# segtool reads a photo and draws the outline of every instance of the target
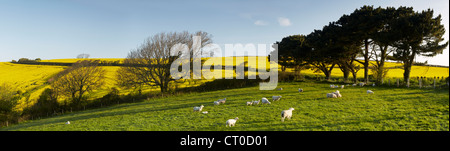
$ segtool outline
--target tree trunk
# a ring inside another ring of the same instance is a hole
[[[350,70],[346,65],[339,65],[340,68],[343,73],[344,78],[344,82],[347,82],[348,80],[349,74],[350,76],[350,72],[351,68]]]
[[[376,83],[377,85],[381,85],[383,83],[383,79],[385,74],[384,66],[387,55],[387,50],[388,46],[385,46],[384,49],[381,45],[380,47],[381,53],[380,57],[380,61],[377,61],[378,67],[377,72],[378,70],[376,77]]]
[[[404,66],[404,79],[406,86],[409,86],[410,84],[410,76],[411,68],[416,54],[414,49],[413,51],[412,49],[412,55],[406,58],[408,59],[405,59]]]
[[[407,65],[410,63],[405,63],[404,68],[404,72],[403,76],[404,74],[404,80],[407,87],[410,83],[409,79],[410,80],[411,65]]]
[[[369,44],[368,39],[365,39],[364,44],[365,44],[364,63],[364,82],[367,83],[369,82],[369,46],[370,42]]]
[[[357,73],[352,71],[351,74],[352,72],[353,79],[353,83],[357,83]]]

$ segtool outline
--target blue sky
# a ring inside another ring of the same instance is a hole
[[[449,2],[445,0],[430,0],[414,1],[400,0],[396,1],[376,0],[319,1],[315,0],[303,1],[263,1],[259,0],[249,1],[184,1],[110,0],[0,0],[0,61],[7,61],[16,60],[23,57],[30,58],[52,59],[61,58],[75,58],[78,54],[85,53],[90,54],[91,58],[125,58],[129,51],[135,48],[143,42],[145,38],[160,32],[185,31],[195,32],[200,30],[205,31],[213,35],[213,42],[220,45],[237,43],[270,44],[280,40],[286,36],[296,34],[307,34],[316,29],[320,29],[329,22],[338,20],[343,14],[349,14],[363,5],[371,5],[384,7],[391,6],[412,6],[417,11],[432,8],[436,14],[441,14],[447,31],[449,30],[448,24],[449,20]],[[431,58],[418,58],[419,62],[427,60],[431,64],[449,65],[449,53],[447,48],[442,55]],[[447,32],[444,39],[450,39]]]

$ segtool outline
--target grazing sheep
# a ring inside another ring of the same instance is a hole
[[[279,101],[280,100],[282,96],[273,96],[272,99],[274,101]]]
[[[226,102],[226,98],[222,99],[220,99],[218,100],[219,104],[224,104]]]
[[[365,83],[361,82],[357,85],[359,85],[361,87],[365,85]]]
[[[253,104],[254,105],[258,105],[260,101],[258,99],[257,101],[253,101],[252,105]]]
[[[230,119],[226,121],[226,127],[227,127],[230,126],[228,127],[235,126],[236,122],[239,118],[237,117],[234,119]]]
[[[247,107],[248,105],[252,105],[253,103],[251,100],[250,102],[246,102]]]
[[[334,88],[334,85],[332,84],[331,83],[330,88]]]
[[[353,86],[353,87],[357,85],[356,83],[351,85]]]
[[[344,85],[341,85],[341,89],[344,89]]]
[[[202,110],[204,106],[202,105],[198,107],[194,107],[193,109],[195,110],[193,110],[194,112],[197,111],[199,112],[202,111]]]
[[[333,93],[328,93],[326,94],[327,98],[337,98],[337,96]]]
[[[279,88],[276,90],[283,90],[283,88]]]
[[[332,93],[336,95],[336,97],[342,97],[342,96],[338,90],[335,90],[337,91]]]
[[[218,101],[214,101],[214,105],[219,105],[220,103]]]
[[[303,89],[301,88],[298,89],[299,92],[303,92]]]
[[[281,113],[281,120],[283,123],[285,118],[291,119],[292,115],[292,110],[293,112],[294,108],[290,108],[287,110],[283,110]]]
[[[64,124],[68,124],[66,125],[70,124],[70,121],[68,121]]]
[[[209,111],[205,111],[201,113],[206,114],[209,113],[207,112]]]
[[[374,92],[370,90],[367,90],[367,94],[374,94]]]
[[[268,99],[263,97],[261,101],[262,104],[270,104],[272,103],[268,101]]]

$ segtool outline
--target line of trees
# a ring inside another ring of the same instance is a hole
[[[280,65],[287,67],[294,67],[301,70],[306,67],[311,67],[317,71],[322,73],[330,80],[331,71],[337,66],[342,70],[345,82],[351,73],[353,77],[353,81],[356,82],[356,73],[362,68],[364,71],[364,82],[369,82],[369,67],[372,66],[372,72],[377,84],[381,84],[388,71],[384,66],[386,60],[394,60],[404,62],[404,81],[409,85],[410,72],[416,56],[426,56],[431,57],[442,53],[444,49],[448,46],[448,41],[442,44],[445,31],[444,27],[441,23],[441,15],[434,17],[434,12],[430,9],[419,12],[415,12],[412,7],[399,7],[375,8],[372,6],[363,6],[349,15],[344,15],[336,21],[331,22],[320,30],[315,30],[307,35],[293,35],[285,37],[280,41],[277,41],[278,47],[278,56]],[[358,60],[359,57],[365,58],[362,60]],[[368,62],[373,59],[375,62]]]

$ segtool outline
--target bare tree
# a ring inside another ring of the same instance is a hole
[[[90,55],[88,54],[83,54],[85,53],[77,55],[77,58],[80,59],[86,59],[90,57]]]
[[[204,32],[200,31],[193,34],[191,34],[185,31],[181,32],[160,33],[146,39],[143,44],[134,50],[132,50],[124,61],[124,66],[119,69],[118,72],[119,85],[136,87],[137,86],[147,85],[152,86],[159,86],[162,93],[169,91],[168,90],[170,81],[171,82],[176,80],[171,77],[170,70],[172,64],[175,60],[183,55],[189,55],[191,74],[192,74],[193,60],[199,57],[202,53],[201,51],[193,51],[195,50],[199,50],[211,42],[211,36]],[[181,47],[173,47],[178,44],[185,44],[190,53],[185,54],[181,53]],[[194,39],[193,36],[198,36],[198,39]],[[174,56],[173,54],[179,54]]]
[[[105,70],[98,66],[99,62],[98,60],[94,61],[84,60],[83,61],[79,61],[75,63],[69,68],[59,73],[55,78],[52,84],[53,89],[57,92],[57,95],[63,95],[67,97],[70,97],[75,105],[79,105],[80,104],[84,94],[87,92],[90,92],[101,87],[104,83],[104,78]]]

